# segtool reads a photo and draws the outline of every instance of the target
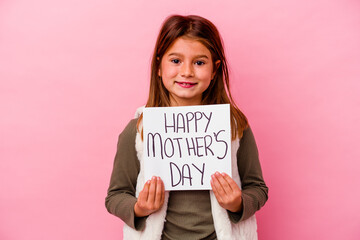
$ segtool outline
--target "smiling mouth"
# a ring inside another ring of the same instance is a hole
[[[177,82],[175,83],[182,87],[186,88],[190,88],[196,85],[198,83],[186,82]]]

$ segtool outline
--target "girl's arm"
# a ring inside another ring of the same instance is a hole
[[[261,166],[260,164],[258,150],[253,133],[250,127],[244,131],[242,139],[240,141],[240,147],[237,153],[238,164],[238,168],[241,181],[242,189],[242,200],[243,206],[242,215],[239,220],[244,220],[248,218],[253,215],[257,211],[265,204],[268,198],[268,188],[265,183],[263,177]]]
[[[117,147],[117,152],[114,161],[113,169],[105,203],[107,210],[112,214],[122,219],[129,226],[138,230],[142,230],[145,226],[146,217],[136,217],[134,211],[134,207],[137,200],[135,196],[137,177],[140,170],[140,164],[137,158],[135,146],[136,128],[137,119],[133,119],[128,124],[121,134],[119,135]]]
[[[264,205],[268,198],[268,188],[263,179],[257,148],[253,134],[250,128],[246,128],[240,141],[240,146],[237,152],[237,159],[239,174],[241,179],[242,189],[238,188],[235,182],[226,174],[214,174],[212,178],[212,183],[214,192],[221,206],[227,209],[231,221],[236,222],[247,219],[251,216]]]

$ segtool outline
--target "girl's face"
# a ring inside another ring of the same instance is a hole
[[[180,37],[174,41],[172,45],[166,51],[161,61],[160,68],[158,74],[160,76],[165,87],[169,92],[170,102],[171,106],[178,106],[197,105],[201,104],[202,94],[208,87],[215,74],[214,68],[210,51],[199,41],[184,37]],[[216,61],[216,67],[218,67],[220,60]]]

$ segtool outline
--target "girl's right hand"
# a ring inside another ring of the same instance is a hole
[[[152,179],[147,181],[144,186],[142,190],[139,194],[137,201],[134,207],[135,216],[138,217],[142,217],[147,216],[154,212],[155,212],[161,208],[164,202],[164,197],[165,193],[164,186],[163,182],[160,177],[157,177],[153,176]]]

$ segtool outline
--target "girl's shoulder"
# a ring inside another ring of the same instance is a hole
[[[134,118],[130,120],[124,129],[122,133],[128,134],[135,135],[137,131],[137,128],[138,120],[142,113],[145,106],[140,106],[142,107],[137,108],[134,115]]]
[[[240,146],[243,148],[250,148],[256,150],[257,153],[257,146],[255,138],[252,130],[250,126],[246,126],[248,127],[243,131],[243,135],[240,140]]]
[[[137,129],[137,124],[138,118],[133,118],[135,119],[131,119],[127,124],[123,130],[120,135],[123,137],[134,137],[136,135]]]
[[[137,109],[134,116],[135,118],[135,119],[139,118],[142,113],[144,108],[146,107],[144,106],[146,105],[142,106],[138,108]]]

